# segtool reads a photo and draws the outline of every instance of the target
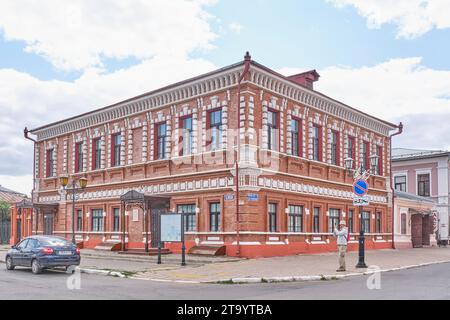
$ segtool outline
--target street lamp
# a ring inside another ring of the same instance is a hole
[[[350,157],[348,157],[344,159],[344,164],[345,168],[349,175],[350,177],[351,175],[351,171],[353,168],[353,164],[354,160]]]
[[[76,245],[75,236],[75,198],[76,192],[85,189],[87,185],[87,180],[85,177],[77,178],[73,178],[70,184],[69,183],[69,176],[67,175],[61,175],[59,179],[61,184],[65,191],[66,190],[71,190],[72,192],[72,243]]]
[[[372,172],[375,173],[375,171],[378,166],[378,164],[379,156],[375,154],[372,154],[370,157],[370,163]]]

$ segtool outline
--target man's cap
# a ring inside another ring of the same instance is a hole
[[[339,224],[340,225],[346,226],[346,221],[345,220],[341,220]]]

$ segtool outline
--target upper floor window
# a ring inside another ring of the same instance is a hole
[[[93,140],[93,159],[92,168],[93,170],[100,169],[101,165],[101,139],[99,138]]]
[[[302,232],[303,230],[303,218],[302,220],[303,214],[303,206],[293,205],[289,205],[289,210],[288,231],[289,232]]]
[[[349,135],[348,139],[347,150],[347,157],[352,158],[353,160],[352,165],[352,169],[354,169],[356,164],[355,139],[354,137],[350,137]]]
[[[269,110],[268,113],[268,130],[267,134],[268,140],[268,149],[271,150],[277,151],[278,149],[278,112],[273,111]]]
[[[417,175],[418,185],[418,195],[421,196],[429,197],[430,195],[430,174],[419,174]]]
[[[313,124],[312,131],[312,154],[313,160],[320,161],[322,160],[322,153],[321,151],[322,147],[321,134],[321,130],[320,126],[314,125]]]
[[[291,122],[291,154],[295,156],[301,156],[301,121],[297,119],[292,119]]]
[[[84,171],[83,170],[83,156],[84,158],[83,151],[83,144],[81,141],[80,143],[76,143],[75,148],[75,171],[76,173]]]
[[[213,150],[218,150],[222,148],[222,133],[223,129],[222,120],[222,110],[221,109],[219,110],[210,111],[209,114],[209,118],[210,140],[210,149]]]
[[[48,177],[52,177],[55,175],[54,168],[54,149],[50,149],[46,151],[46,176]]]
[[[189,155],[193,153],[193,127],[192,116],[187,117],[183,118],[182,117],[180,125],[182,131],[182,135],[180,137],[180,146],[181,144],[180,154],[181,156],[185,155]]]
[[[116,166],[120,166],[121,148],[121,134],[119,133],[112,135],[111,140],[112,144],[111,149],[111,166],[115,167]]]
[[[383,175],[383,169],[382,171],[383,165],[383,157],[382,146],[377,146],[376,149],[376,154],[378,157],[378,163],[376,167],[374,169],[374,174],[379,175]]]
[[[166,141],[167,127],[166,123],[161,123],[157,124],[155,129],[156,131],[156,159],[165,159],[166,157]]]
[[[394,189],[400,191],[406,192],[406,175],[402,175],[400,176],[395,176],[394,179]]]
[[[370,168],[370,147],[369,142],[363,142],[362,149],[362,166],[364,170],[369,170]]]
[[[331,134],[331,163],[334,165],[339,165],[340,161],[339,156],[340,158],[339,149],[339,133],[335,131],[332,131]]]

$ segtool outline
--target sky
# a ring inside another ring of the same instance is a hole
[[[402,121],[405,126],[403,134],[395,138],[393,146],[420,149],[450,149],[450,128],[447,124],[450,115],[450,0],[253,0],[249,1],[227,0],[65,0],[0,0],[0,143],[0,185],[29,194],[32,188],[33,143],[23,138],[23,127],[32,128],[110,104],[142,93],[240,61],[248,49],[254,60],[286,75],[316,68],[321,76],[314,89],[363,111],[394,123]]]

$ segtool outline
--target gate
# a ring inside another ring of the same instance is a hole
[[[9,244],[10,238],[11,227],[11,223],[9,219],[4,219],[0,217],[0,244]]]

